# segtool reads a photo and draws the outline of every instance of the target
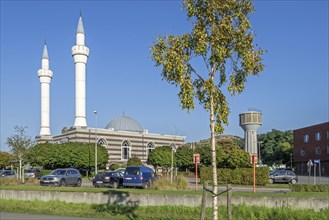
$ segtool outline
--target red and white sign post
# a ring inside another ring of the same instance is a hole
[[[193,154],[193,162],[195,165],[195,181],[196,185],[195,186],[195,190],[198,191],[198,163],[200,163],[200,154]]]

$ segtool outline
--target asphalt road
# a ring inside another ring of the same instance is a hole
[[[298,183],[296,184],[307,184],[314,185],[314,180],[316,184],[328,184],[329,186],[329,177],[315,177],[315,178],[311,176],[298,176]],[[291,190],[287,188],[263,188],[265,187],[258,188],[256,185],[256,192],[275,192],[273,193],[279,192],[277,193],[284,192],[288,192]],[[253,188],[249,186],[232,186],[233,193],[234,192],[253,192]],[[185,178],[188,180],[190,189],[195,189],[196,187],[196,183],[195,178]],[[226,187],[219,187],[219,191],[223,191],[226,190]],[[202,190],[203,185],[198,184],[198,190]],[[198,178],[198,182],[200,181]]]

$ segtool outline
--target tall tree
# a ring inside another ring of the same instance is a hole
[[[192,23],[192,31],[179,36],[170,35],[158,37],[151,49],[152,53],[152,58],[157,66],[162,66],[162,75],[165,80],[172,84],[179,86],[180,90],[178,95],[182,108],[189,110],[194,108],[194,98],[196,98],[200,103],[209,113],[211,142],[212,162],[213,191],[216,195],[218,191],[217,180],[215,137],[215,133],[219,134],[223,132],[224,126],[228,124],[229,107],[222,89],[227,88],[232,95],[241,93],[244,89],[246,80],[248,75],[256,75],[263,70],[263,66],[261,56],[264,52],[259,48],[255,48],[254,42],[254,37],[248,17],[249,14],[254,12],[253,2],[250,0],[184,0],[183,5],[189,19]],[[213,219],[218,219],[218,214],[217,197],[213,197]],[[199,60],[203,61],[205,68],[200,70],[196,68]]]
[[[291,166],[290,162],[291,158],[291,154],[293,153],[293,135],[292,131],[282,131],[274,129],[273,129],[269,132],[258,135],[258,139],[261,143],[261,149],[260,147],[261,155],[261,156],[263,163],[270,165],[277,164],[289,164],[289,166]]]

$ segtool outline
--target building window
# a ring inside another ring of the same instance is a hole
[[[310,135],[306,134],[304,136],[304,143],[308,143],[309,141],[309,136]]]
[[[315,135],[315,139],[316,141],[320,141],[321,139],[321,133],[320,132],[316,132]]]
[[[321,155],[321,150],[320,146],[317,146],[315,149],[315,154],[317,155]]]
[[[148,156],[155,147],[153,142],[149,142],[147,145],[147,158]]]
[[[327,139],[329,139],[329,130],[327,130]]]
[[[300,155],[303,156],[307,155],[306,154],[306,152],[304,148],[303,147],[300,151]]]
[[[98,140],[97,144],[103,146],[103,147],[107,147],[107,141],[104,139],[102,138]]]
[[[126,140],[122,143],[121,150],[122,148],[121,155],[121,159],[124,160],[128,160],[131,156],[131,145],[129,141],[127,140]]]
[[[329,154],[329,144],[327,147],[327,154]]]

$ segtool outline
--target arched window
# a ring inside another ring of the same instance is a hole
[[[129,141],[127,140],[126,140],[122,142],[121,149],[121,159],[124,160],[128,160],[131,156],[131,145]]]
[[[147,157],[155,147],[155,146],[153,142],[149,142],[147,145]]]
[[[107,142],[104,138],[100,138],[97,142],[97,144],[103,146],[103,147],[107,147]]]

